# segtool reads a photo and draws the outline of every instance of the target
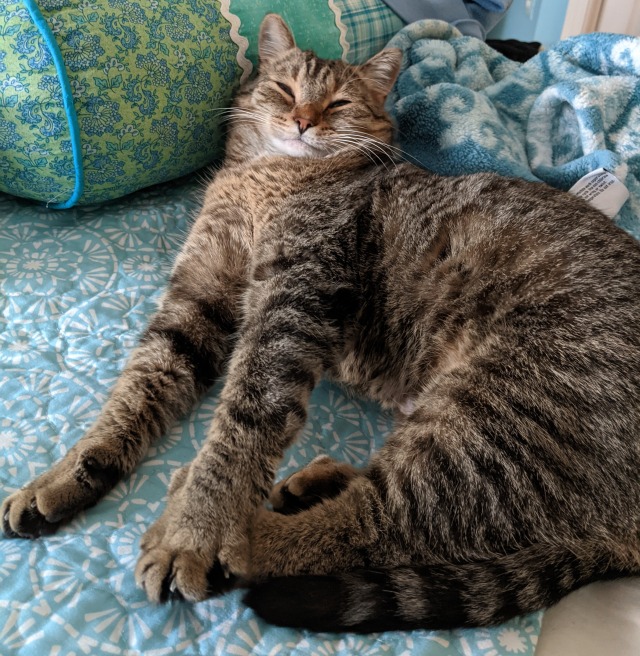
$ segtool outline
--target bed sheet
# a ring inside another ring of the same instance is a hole
[[[97,416],[109,390],[156,305],[178,249],[197,210],[202,183],[192,179],[149,190],[108,205],[57,212],[0,194],[0,496],[6,495],[39,474],[67,452]],[[0,654],[4,656],[129,655],[293,654],[327,656],[338,654],[419,654],[427,656],[497,656],[534,653],[542,614],[538,613],[490,630],[398,632],[366,636],[320,634],[275,628],[259,620],[241,604],[239,592],[198,604],[151,605],[134,583],[133,574],[140,537],[161,512],[170,472],[193,458],[214,410],[219,386],[150,450],[143,463],[96,507],[82,514],[53,537],[31,541],[0,539]],[[323,381],[311,399],[310,418],[298,443],[286,454],[281,473],[291,472],[322,452],[357,465],[365,462],[392,427],[392,418],[374,404],[351,396],[340,388]]]

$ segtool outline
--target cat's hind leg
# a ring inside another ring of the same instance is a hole
[[[367,476],[347,465],[349,480],[337,495],[323,497],[310,507],[287,513],[272,512],[262,508],[257,512],[252,526],[250,542],[250,579],[257,580],[273,576],[289,576],[303,574],[319,575],[373,565],[378,566],[401,560],[396,544],[390,538],[391,525],[376,487]],[[320,477],[311,482],[301,481],[299,490],[303,499],[309,489],[320,483]],[[334,469],[325,479],[326,483],[340,473]],[[297,477],[304,474],[303,469]]]

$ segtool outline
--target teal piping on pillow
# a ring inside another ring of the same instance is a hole
[[[23,0],[26,7],[29,12],[34,23],[39,30],[50,51],[60,82],[63,99],[63,104],[66,114],[70,133],[75,173],[75,188],[70,198],[63,203],[47,204],[54,209],[64,209],[72,207],[82,195],[84,186],[84,172],[83,168],[79,126],[71,89],[63,58],[55,38],[48,24],[41,13],[35,0]]]

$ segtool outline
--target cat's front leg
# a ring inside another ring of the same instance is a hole
[[[142,458],[151,442],[165,431],[176,416],[186,411],[197,398],[196,382],[189,364],[175,352],[170,342],[147,331],[148,338],[134,352],[97,421],[67,453],[47,471],[5,499],[2,505],[1,514],[3,532],[9,537],[33,538],[52,533],[65,521],[94,504],[122,478],[131,472]],[[156,318],[159,323],[165,314],[161,311]]]
[[[318,274],[305,266],[292,266],[273,277],[253,283],[246,305],[249,310],[242,333],[231,360],[228,377],[205,444],[191,465],[183,488],[170,499],[162,521],[167,523],[162,540],[151,547],[144,541],[136,573],[137,580],[152,601],[163,601],[172,593],[194,602],[223,591],[228,585],[224,572],[244,576],[249,572],[248,534],[257,509],[268,497],[276,470],[285,449],[294,439],[304,424],[309,396],[324,370],[334,364],[344,345],[344,317],[354,309],[354,304],[344,304],[346,286],[338,274],[338,266],[329,272],[330,281],[318,288]]]
[[[30,538],[51,533],[62,523],[95,503],[140,462],[150,444],[164,433],[177,417],[185,413],[223,371],[230,348],[230,336],[235,330],[239,315],[240,297],[247,285],[252,235],[250,219],[228,203],[210,200],[196,222],[178,259],[160,310],[154,316],[123,371],[97,421],[68,453],[48,471],[5,499],[0,510],[1,527],[6,536]]]
[[[231,588],[234,577],[230,574],[241,575],[245,573],[247,557],[242,555],[246,550],[245,536],[248,530],[241,520],[246,513],[243,503],[229,505],[227,496],[247,500],[240,489],[233,490],[231,482],[218,472],[215,476],[217,488],[226,487],[225,494],[218,497],[205,470],[209,468],[203,458],[197,458],[189,467],[183,485],[176,489],[170,489],[166,507],[162,515],[143,536],[140,546],[141,554],[136,567],[135,578],[151,601],[163,603],[169,599],[182,599],[195,602]]]
[[[218,541],[216,533],[207,531],[206,526],[213,518],[206,498],[203,505],[196,500],[191,491],[192,481],[189,485],[189,491],[184,488],[193,463],[175,472],[169,487],[167,505],[162,515],[145,533],[140,543],[141,555],[136,568],[136,579],[152,601],[164,602],[170,599],[183,599],[198,601],[212,594],[222,592],[233,587],[235,577],[230,576],[228,567],[223,568],[217,556]],[[181,518],[190,512],[189,507],[190,502],[199,506],[199,516],[191,518],[191,532],[196,524],[205,528],[194,542],[192,533],[181,526]]]

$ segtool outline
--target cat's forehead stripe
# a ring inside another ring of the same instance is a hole
[[[316,74],[318,67],[318,61],[315,57],[311,56],[312,57],[307,57],[305,62],[306,68],[306,73],[310,78],[314,78]]]
[[[330,77],[334,77],[332,68],[329,66],[324,66],[318,74],[316,75],[316,79],[319,84],[326,84]]]
[[[326,64],[320,60],[314,57],[305,57],[304,61],[299,62],[297,66],[296,77],[305,76],[312,80],[317,80],[322,75],[326,75],[327,71],[331,69]]]
[[[314,58],[307,58],[304,62],[300,62],[292,71],[292,78],[295,82],[296,89],[300,92],[305,89],[317,93],[333,93],[338,88],[337,76],[333,66],[328,62]]]

